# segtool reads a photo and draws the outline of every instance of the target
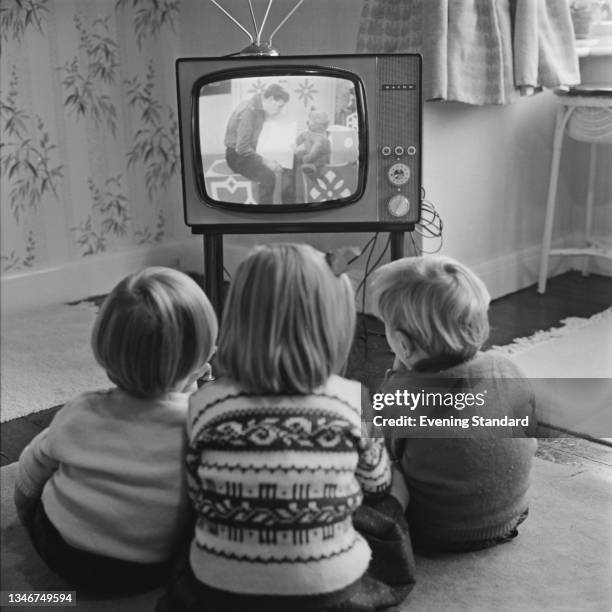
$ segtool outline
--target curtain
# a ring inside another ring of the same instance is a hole
[[[568,0],[364,0],[356,51],[363,53],[385,52],[390,53],[410,52],[423,54],[423,96],[430,100],[456,101],[477,105],[510,103],[521,94],[578,83],[580,78]]]

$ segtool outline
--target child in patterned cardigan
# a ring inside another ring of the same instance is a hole
[[[18,515],[29,533],[36,550],[51,569],[79,589],[109,594],[145,591],[164,583],[192,520],[187,493],[184,463],[188,393],[196,389],[195,381],[206,370],[217,336],[217,316],[202,289],[187,275],[169,268],[151,267],[124,278],[107,297],[95,321],[91,341],[95,357],[115,387],[83,393],[60,409],[48,428],[35,437],[20,455],[14,496]]]
[[[391,470],[383,440],[362,436],[361,404],[364,393],[359,383],[340,377],[353,340],[356,315],[353,290],[347,275],[334,273],[324,254],[307,245],[278,245],[259,247],[239,265],[229,291],[223,317],[216,364],[222,375],[190,397],[187,458],[189,491],[198,518],[188,560],[174,576],[165,598],[169,610],[304,610],[338,610],[356,591],[371,559],[368,543],[354,528],[352,518],[364,496],[384,496],[391,486]]]

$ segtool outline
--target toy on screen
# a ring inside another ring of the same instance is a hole
[[[313,109],[308,116],[307,126],[307,130],[298,135],[296,142],[296,157],[302,162],[302,171],[306,173],[315,173],[330,162],[331,150],[331,146],[328,135],[329,119],[327,113],[323,111],[317,111]]]

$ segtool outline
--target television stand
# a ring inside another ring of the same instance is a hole
[[[392,262],[404,256],[404,231],[389,231],[390,237],[390,258]]]
[[[204,289],[217,315],[221,317],[223,306],[224,297],[223,276],[224,272],[223,255],[223,233],[203,233],[204,267]],[[400,258],[404,256],[404,231],[390,231],[390,256],[392,261]]]
[[[224,295],[223,280],[224,267],[223,260],[223,234],[217,233],[207,234],[203,234],[204,260],[204,289],[218,317],[220,317],[222,313]]]

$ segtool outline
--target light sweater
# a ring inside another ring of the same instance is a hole
[[[399,371],[392,374],[380,391],[385,392],[408,389],[414,391],[428,388],[443,391],[464,392],[487,389],[485,406],[467,407],[460,412],[452,407],[433,407],[411,413],[418,417],[423,414],[433,418],[470,418],[474,415],[489,418],[513,417],[518,419],[529,415],[529,429],[514,429],[511,437],[504,437],[485,428],[472,429],[465,432],[458,428],[457,434],[466,437],[452,437],[452,430],[445,439],[438,428],[419,428],[391,442],[392,453],[398,460],[406,481],[410,497],[407,514],[411,532],[439,541],[454,542],[480,541],[506,535],[515,525],[518,518],[528,507],[527,491],[529,486],[532,461],[537,445],[534,438],[536,425],[534,393],[516,365],[504,356],[489,352],[478,354],[467,362],[436,372]]]
[[[202,388],[190,398],[189,423],[188,476],[190,492],[198,518],[189,560],[195,576],[206,585],[234,593],[268,595],[311,595],[328,593],[345,588],[360,578],[368,566],[370,555],[368,544],[353,528],[352,515],[362,501],[363,494],[382,494],[388,490],[391,480],[390,466],[383,439],[362,438],[361,407],[362,390],[359,383],[333,375],[322,388],[307,396],[259,396],[246,393],[232,381],[221,379]]]
[[[23,493],[32,498],[40,495],[48,518],[69,545],[90,552],[128,561],[151,563],[168,560],[175,552],[189,517],[189,507],[184,470],[185,435],[188,395],[183,393],[170,393],[158,400],[139,399],[116,389],[84,393],[60,409],[49,426],[33,439],[20,456],[16,483]]]

